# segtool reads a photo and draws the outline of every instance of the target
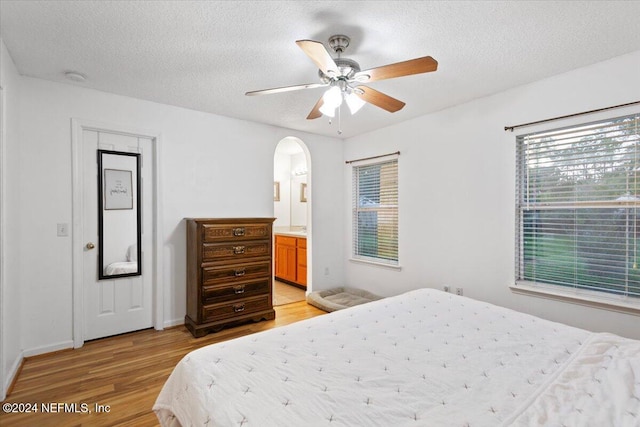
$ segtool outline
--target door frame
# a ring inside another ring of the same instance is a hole
[[[275,145],[273,155],[275,159],[278,144],[287,139],[295,141],[302,149],[304,153],[307,167],[307,214],[306,218],[307,260],[307,281],[305,294],[308,295],[313,291],[313,211],[313,179],[311,153],[306,143],[298,137],[294,136],[287,136],[279,139]],[[275,289],[275,265],[274,264],[272,277],[273,289]],[[275,172],[272,166],[272,177]],[[274,262],[275,263],[275,255],[274,253]]]
[[[5,300],[4,296],[5,280],[5,258],[4,243],[6,238],[5,233],[5,209],[6,205],[5,186],[6,162],[5,141],[5,121],[4,116],[5,112],[4,97],[4,89],[0,85],[0,326],[0,400],[4,401],[6,397],[7,386],[5,384],[5,362],[4,347],[5,325],[7,325],[4,318],[4,308]]]
[[[152,259],[152,318],[154,329],[161,331],[164,327],[164,301],[163,260],[162,248],[164,240],[162,224],[160,169],[161,138],[158,132],[76,118],[71,118],[72,152],[72,277],[73,299],[73,338],[74,348],[82,347],[84,343],[84,288],[83,283],[84,261],[83,251],[84,243],[82,239],[84,220],[82,213],[84,179],[82,163],[83,137],[83,131],[87,130],[128,136],[148,138],[152,140],[152,163],[154,168],[153,175],[153,200]],[[142,159],[143,162],[150,159]]]

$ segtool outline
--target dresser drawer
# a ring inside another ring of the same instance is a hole
[[[241,259],[259,256],[270,256],[271,250],[271,245],[269,240],[265,240],[261,241],[249,241],[233,243],[204,243],[202,246],[202,258],[203,262],[233,259]]]
[[[220,266],[212,265],[208,266],[206,265],[202,267],[202,285],[211,285],[237,282],[261,278],[269,278],[271,274],[271,262],[267,260],[258,262],[251,262],[240,264],[235,264]]]
[[[202,300],[203,304],[209,304],[216,303],[235,298],[236,299],[242,299],[259,295],[269,294],[270,292],[271,282],[269,277],[261,279],[241,282],[224,286],[203,286],[202,291]]]
[[[202,234],[203,242],[239,241],[246,240],[266,239],[270,238],[271,232],[271,228],[270,224],[202,224]]]
[[[234,301],[230,301],[225,303],[206,305],[202,305],[202,321],[207,322],[230,318],[272,309],[270,294],[258,297],[250,298]]]

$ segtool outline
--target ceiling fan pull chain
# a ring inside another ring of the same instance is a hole
[[[340,135],[342,134],[341,125],[341,105],[339,105],[338,108],[338,134]]]

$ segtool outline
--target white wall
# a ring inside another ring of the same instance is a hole
[[[515,199],[515,137],[518,133],[504,132],[504,126],[527,122],[640,100],[640,51],[428,115],[345,141],[345,160],[387,153],[400,150],[399,165],[400,228],[399,243],[400,271],[346,261],[345,274],[348,283],[386,296],[421,287],[441,288],[444,284],[463,288],[465,295],[591,330],[608,331],[640,339],[640,317],[526,296],[513,294],[508,288],[514,281]],[[343,186],[345,190],[345,235],[351,235],[350,201],[351,197],[351,168],[345,167]],[[565,120],[547,124],[551,128],[565,126],[570,122]],[[630,110],[613,110],[607,116],[623,115]],[[575,120],[590,121],[600,118],[591,114]],[[350,239],[345,239],[345,254],[350,254]]]
[[[274,151],[277,143],[286,136],[296,136],[306,143],[316,164],[314,180],[318,205],[333,206],[333,209],[314,208],[314,219],[319,225],[330,224],[313,241],[314,263],[322,269],[330,268],[331,275],[313,277],[316,288],[329,287],[342,282],[343,264],[341,245],[343,225],[340,210],[335,208],[335,194],[342,195],[341,169],[342,147],[340,140],[194,111],[32,78],[21,78],[20,145],[16,160],[26,166],[12,173],[12,180],[21,183],[19,199],[11,209],[16,219],[14,226],[21,238],[15,246],[20,282],[20,306],[13,325],[20,325],[22,348],[31,353],[46,352],[72,340],[72,286],[71,237],[56,237],[56,223],[71,223],[71,117],[160,133],[161,143],[161,183],[164,242],[164,312],[166,325],[182,323],[185,313],[185,217],[223,217],[272,216],[274,212],[272,192]]]
[[[274,181],[279,182],[280,194],[280,200],[275,202],[274,203],[274,215],[276,219],[274,223],[274,227],[290,227],[291,223],[290,195],[291,177],[291,155],[276,151],[274,158]]]
[[[3,247],[3,259],[0,268],[3,288],[0,292],[0,312],[3,316],[0,320],[0,334],[2,357],[0,357],[2,373],[0,377],[4,382],[0,388],[0,398],[4,399],[5,392],[17,371],[21,358],[21,333],[19,325],[20,313],[20,272],[17,267],[19,256],[17,249],[20,236],[19,230],[15,226],[19,219],[19,213],[9,207],[17,205],[20,195],[20,183],[17,176],[20,169],[19,152],[20,143],[19,130],[20,79],[12,59],[9,54],[3,41],[0,38],[0,85],[3,90],[3,114],[4,132],[2,136],[4,148],[0,173],[2,173],[2,195],[0,203],[1,217],[5,225],[1,232]]]
[[[292,176],[291,179],[291,186],[290,190],[291,194],[291,226],[306,226],[307,218],[307,211],[308,203],[301,201],[301,183],[307,183],[307,174]],[[307,168],[305,152],[295,154],[291,155],[291,170],[294,171],[306,170]]]

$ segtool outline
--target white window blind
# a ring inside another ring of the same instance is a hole
[[[517,215],[516,270],[517,280],[577,289],[583,289],[633,297],[640,297],[640,264],[638,242],[640,229],[640,114],[567,128],[525,135],[517,137]]]
[[[353,258],[395,265],[398,264],[398,160],[394,159],[371,164],[353,166]]]

